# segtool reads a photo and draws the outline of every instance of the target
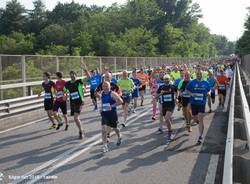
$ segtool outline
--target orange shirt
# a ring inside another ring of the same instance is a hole
[[[136,76],[137,79],[139,79],[143,87],[144,86],[147,84],[147,83],[149,79],[148,80],[148,75],[144,73],[142,74],[143,73],[138,73]]]
[[[220,90],[225,90],[226,89],[226,85],[229,83],[229,79],[224,75],[220,75],[222,76],[218,76],[217,79],[219,85],[218,88]]]

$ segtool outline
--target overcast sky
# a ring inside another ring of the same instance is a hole
[[[250,6],[250,0],[193,0],[193,2],[197,2],[201,6],[203,15],[203,19],[201,21],[210,29],[211,33],[225,35],[229,40],[234,41],[240,38],[244,30],[244,22],[246,18],[247,13],[248,13],[246,8]],[[105,6],[109,6],[113,3],[117,2],[119,4],[123,4],[127,2],[127,0],[74,0],[76,2],[88,5],[92,5],[95,4],[100,6],[104,5]],[[52,10],[56,4],[57,4],[58,0],[43,0],[48,10]],[[33,5],[32,4],[33,0],[17,0],[28,9],[32,9]],[[0,0],[0,8],[4,8],[8,0]],[[72,0],[60,0],[61,3],[71,2]]]

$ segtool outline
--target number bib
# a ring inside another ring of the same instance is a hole
[[[224,84],[220,84],[219,87],[220,90],[225,90],[225,85]]]
[[[71,99],[74,100],[81,98],[80,97],[78,92],[74,92],[69,95],[71,95]]]
[[[163,101],[166,102],[172,102],[172,95],[170,94],[166,94],[168,95],[163,95]]]
[[[102,111],[107,112],[107,111],[111,111],[111,108],[110,103],[103,103],[102,106]]]
[[[44,98],[47,99],[51,99],[52,98],[51,93],[45,93],[45,94]]]
[[[190,95],[186,92],[184,91],[182,95],[184,96],[182,97],[189,98],[190,98]]]
[[[64,92],[60,91],[58,93],[57,91],[56,97],[59,98],[63,97],[63,93]]]
[[[203,101],[203,99],[204,95],[199,93],[196,93],[194,99],[194,100],[199,101]]]

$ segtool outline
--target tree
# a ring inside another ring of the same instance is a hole
[[[156,44],[158,43],[158,38],[154,36],[153,35],[151,31],[149,31],[142,27],[138,28],[133,28],[125,31],[125,33],[120,35],[118,38],[114,37],[113,36],[114,40],[110,42],[110,55],[116,55],[118,52],[118,55],[123,56],[156,56],[157,52]]]
[[[29,11],[28,14],[27,32],[32,32],[38,35],[42,29],[46,26],[47,22],[47,15],[45,6],[42,1],[43,0],[36,0],[33,2],[34,8],[34,9]]]
[[[4,36],[0,36],[0,53],[11,54],[30,54],[34,53],[34,49],[33,51],[34,46],[33,43],[35,42],[35,38],[33,34],[29,34],[25,35],[21,33],[17,32],[13,32],[13,33],[8,36],[10,37]]]
[[[23,6],[16,0],[10,0],[12,1],[8,1],[6,5],[6,9],[1,11],[0,26],[0,33],[5,34],[9,34],[13,31],[17,31],[22,32],[23,29],[23,25],[25,24],[25,15],[24,17],[25,10]]]
[[[241,38],[237,41],[236,46],[236,53],[240,55],[240,56],[244,56],[245,55],[250,54],[250,8],[248,8],[249,14],[248,13],[247,18],[245,24],[244,23],[245,30]]]

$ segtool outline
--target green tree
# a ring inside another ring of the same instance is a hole
[[[25,15],[24,17],[25,10],[23,6],[16,0],[12,0],[7,2],[6,7],[3,11],[2,9],[0,20],[0,33],[5,34],[9,34],[14,31],[19,31],[20,33],[23,29],[23,25],[25,24]]]

